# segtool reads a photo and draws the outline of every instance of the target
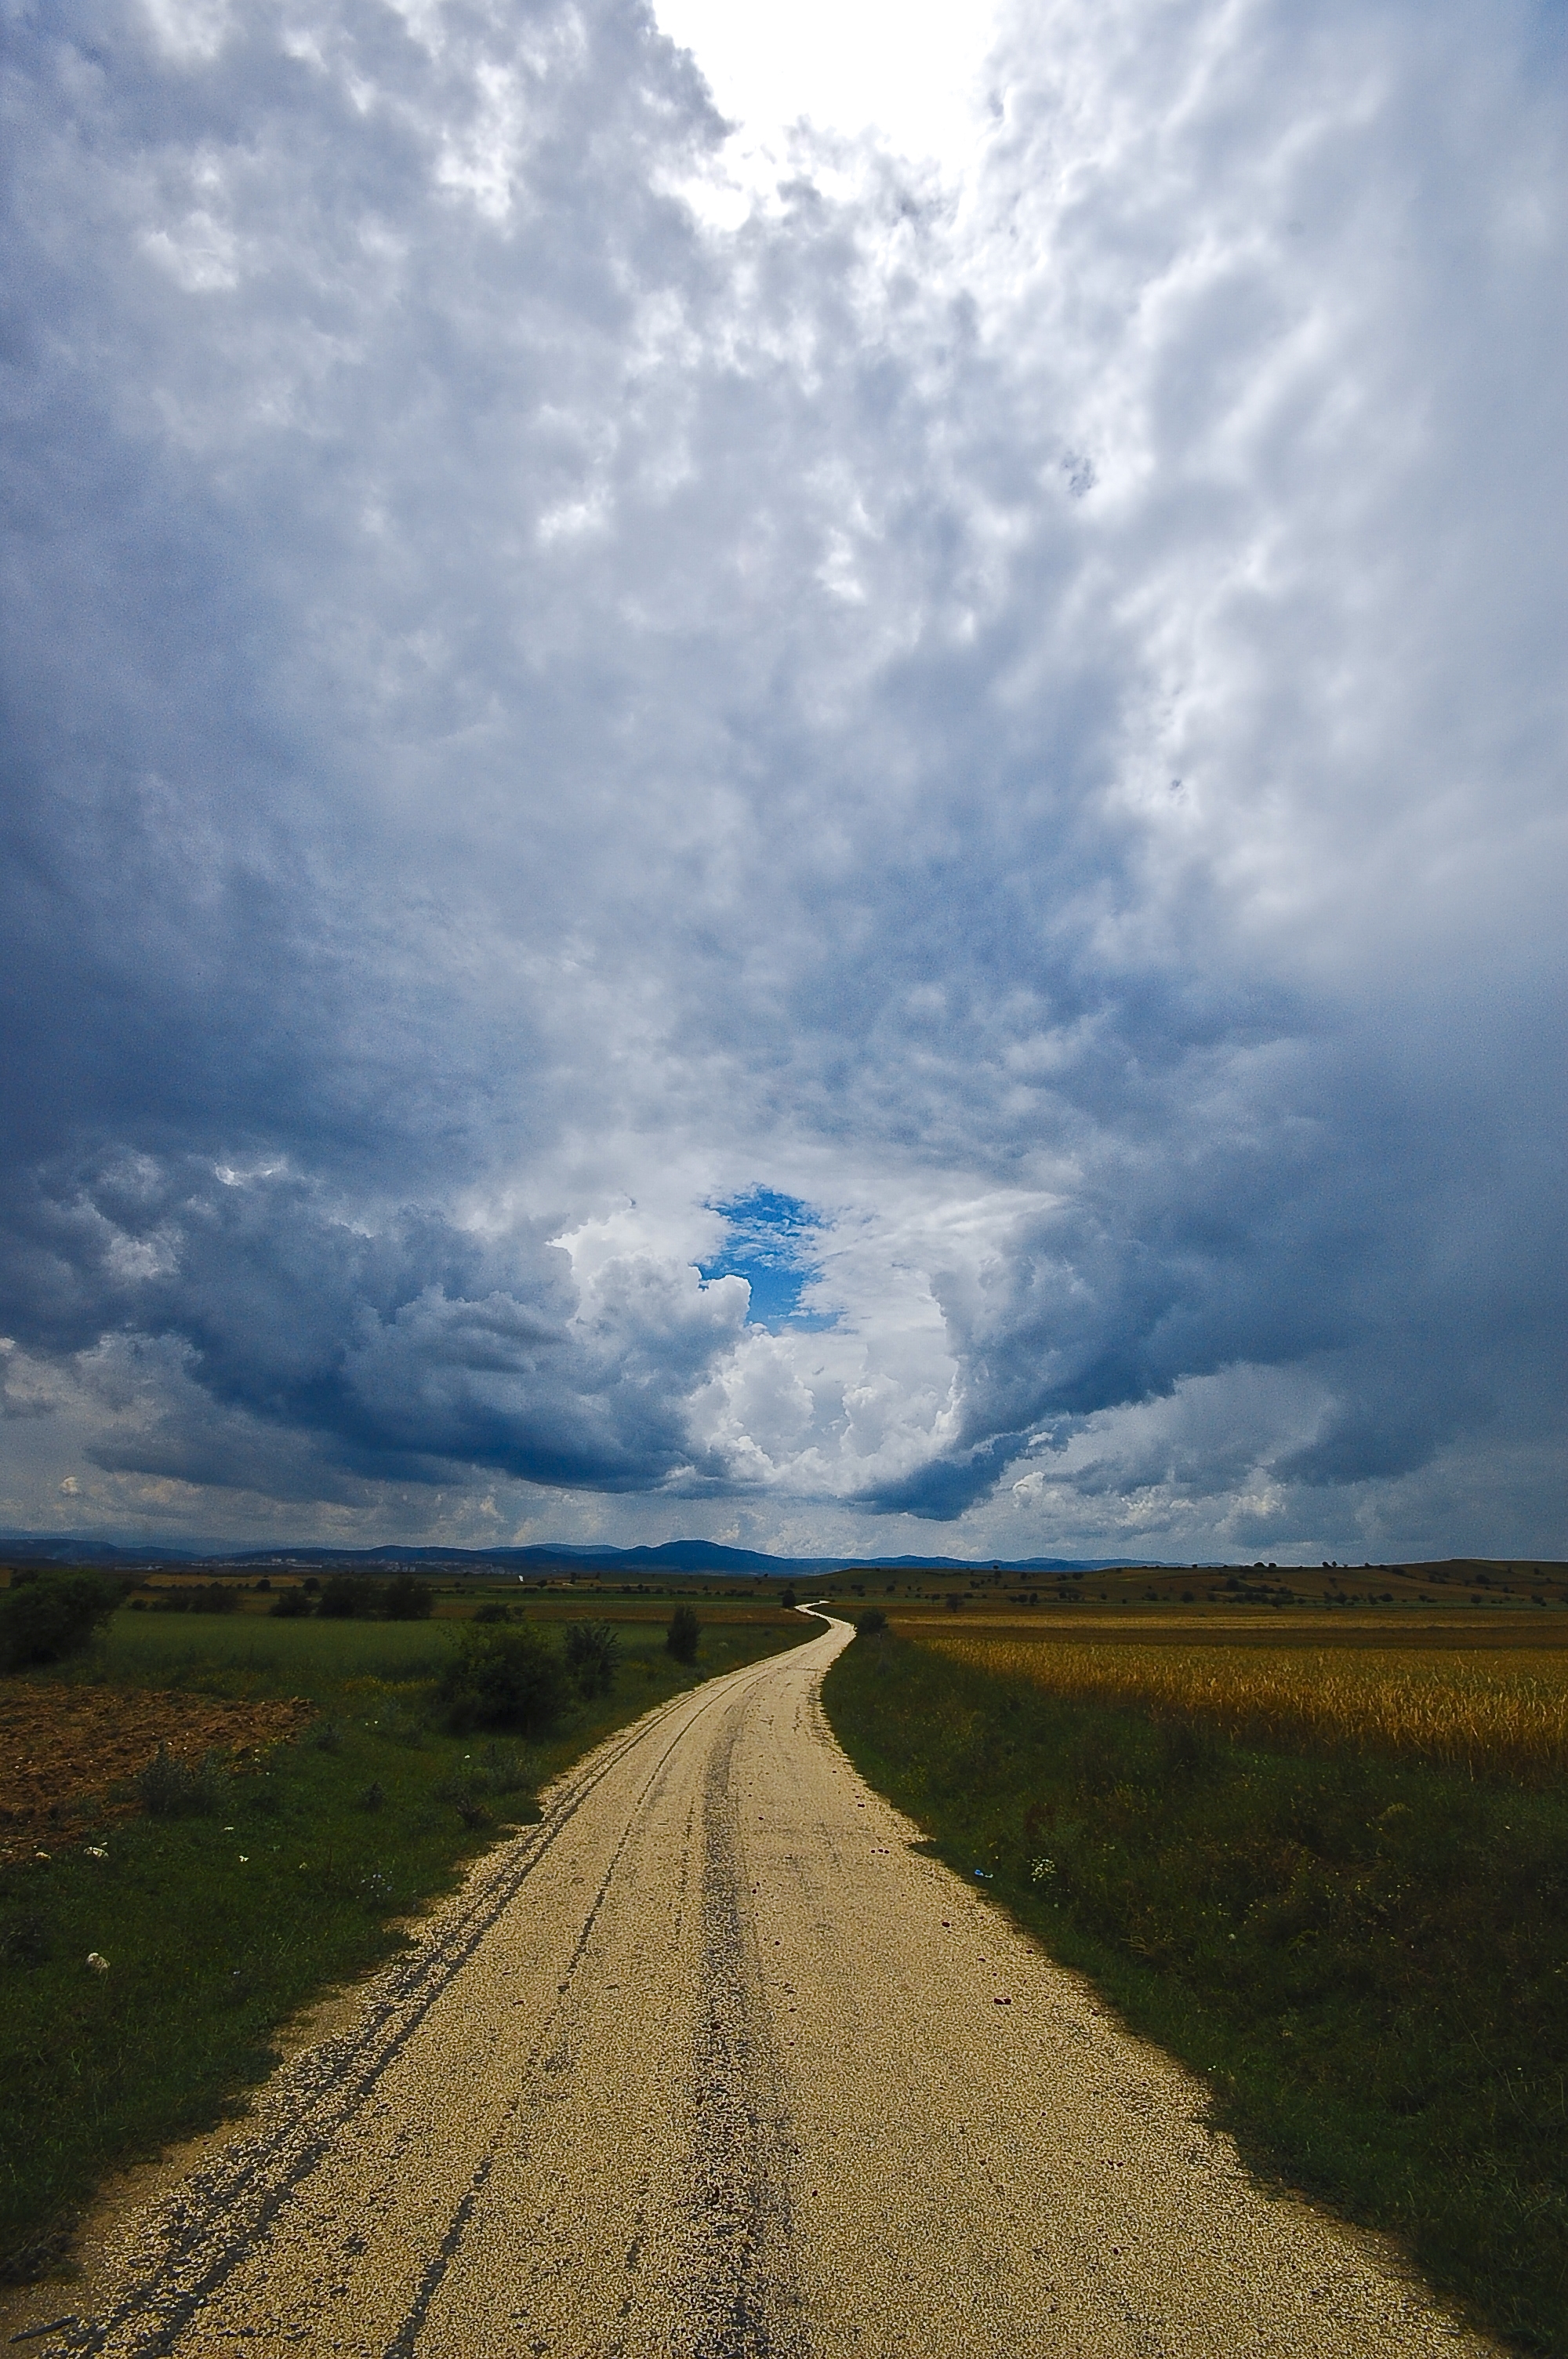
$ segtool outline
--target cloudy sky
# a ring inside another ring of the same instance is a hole
[[[1568,1550],[1561,1480],[1565,13],[1549,0],[1005,0],[993,16],[859,2],[745,12],[707,1],[6,0],[4,1053],[0,1524],[247,1540],[725,1539],[791,1550],[1327,1557]]]

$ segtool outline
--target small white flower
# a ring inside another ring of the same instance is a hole
[[[106,1859],[108,1855],[106,1848],[99,1846],[86,1846],[86,1855],[95,1859]]]
[[[243,1854],[239,1854],[238,1857],[240,1864],[248,1864],[249,1855]]]
[[[50,1860],[51,1854],[42,1850],[37,1850],[34,1856],[38,1861],[46,1862]]]
[[[110,1971],[109,1962],[102,1954],[94,1951],[87,1955],[86,1963],[90,1969],[100,1974],[105,1974]]]

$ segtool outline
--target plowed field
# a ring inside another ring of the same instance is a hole
[[[0,1685],[0,1862],[80,1841],[92,1824],[128,1814],[139,1807],[134,1793],[123,1790],[162,1745],[189,1760],[212,1750],[229,1753],[240,1767],[301,1726],[314,1708],[298,1699],[240,1702],[176,1692],[120,1690],[38,1680]]]

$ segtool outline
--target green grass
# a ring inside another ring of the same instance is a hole
[[[998,1676],[905,1639],[858,1640],[829,1671],[824,1697],[834,1727],[860,1769],[928,1832],[942,1857],[1006,1908],[1061,1961],[1086,1971],[1130,2023],[1208,2079],[1217,2114],[1256,2166],[1401,2239],[1430,2279],[1525,2350],[1568,2354],[1568,1797],[1350,1751],[1326,1756],[1240,1743],[1181,1721],[1047,1696],[1029,1679]]]
[[[555,1736],[523,1752],[503,1738],[456,1737],[431,1724],[431,1683],[465,1624],[270,1623],[232,1616],[154,1617],[121,1612],[92,1658],[70,1669],[70,1678],[137,1688],[176,1687],[228,1697],[308,1696],[320,1712],[297,1741],[275,1748],[263,1773],[223,1777],[218,1811],[188,1819],[114,1819],[97,1834],[106,1859],[57,1844],[54,1858],[0,1869],[0,2275],[21,2278],[60,2265],[82,2207],[105,2171],[217,2123],[276,2064],[279,2027],[316,1996],[382,1962],[406,1940],[393,1922],[452,1887],[465,1864],[508,1822],[536,1814],[532,1791],[614,1728],[702,1680],[816,1635],[816,1626],[784,1614],[722,1618],[707,1613],[697,1666],[683,1669],[663,1649],[663,1627],[647,1622],[622,1629],[622,1658],[614,1693],[578,1706]],[[110,1961],[106,1975],[86,1967],[89,1951]]]
[[[468,1625],[449,1620],[405,1623],[320,1619],[278,1620],[251,1615],[165,1615],[121,1611],[91,1655],[61,1670],[73,1680],[144,1688],[182,1688],[239,1699],[297,1695],[336,1705],[356,1683],[419,1684],[435,1679]]]

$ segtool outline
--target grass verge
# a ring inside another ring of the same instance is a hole
[[[319,1709],[297,1740],[274,1746],[259,1766],[216,1764],[163,1798],[177,1814],[110,1819],[87,1800],[43,1857],[0,1868],[0,2277],[23,2281],[67,2264],[72,2232],[103,2173],[217,2124],[276,2065],[280,2027],[324,1991],[372,1969],[407,1940],[397,1921],[445,1893],[503,1826],[537,1815],[535,1790],[616,1727],[701,1680],[816,1635],[816,1626],[784,1613],[705,1614],[697,1665],[685,1668],[665,1651],[663,1628],[644,1621],[623,1629],[613,1692],[578,1704],[553,1737],[527,1747],[433,1725],[433,1687],[463,1624],[268,1623],[193,1615],[172,1622],[120,1613],[93,1658],[70,1670],[69,1682],[234,1697],[305,1696]],[[28,1685],[68,1684],[67,1675],[37,1673]]]
[[[1128,2021],[1207,2079],[1220,2121],[1256,2166],[1327,2201],[1346,2217],[1397,2234],[1431,2280],[1527,2351],[1568,2354],[1568,1797],[1361,1751],[1308,1752],[1244,1742],[1186,1718],[1044,1694],[1031,1677],[1002,1674],[892,1636],[856,1641],[829,1671],[824,1698],[832,1724],[861,1772],[927,1831],[950,1866],[984,1885],[1058,1959],[1088,1973]]]

